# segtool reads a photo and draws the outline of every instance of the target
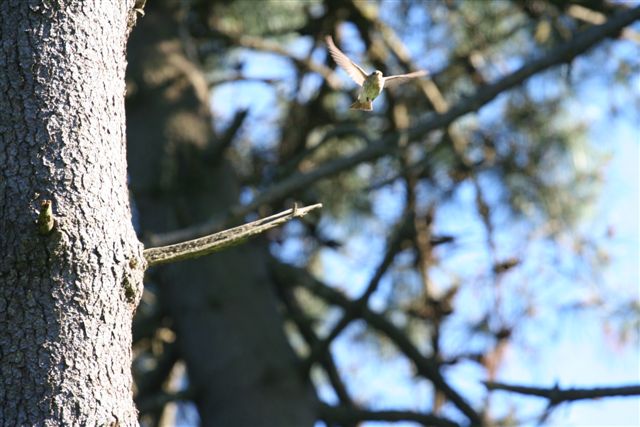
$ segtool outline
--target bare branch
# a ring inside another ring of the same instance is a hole
[[[252,76],[248,76],[241,73],[233,73],[224,75],[212,77],[208,79],[208,84],[212,87],[228,83],[241,82],[252,82],[263,83],[269,85],[276,84],[282,82],[282,79],[276,78],[267,78]]]
[[[293,289],[280,282],[274,274],[273,279],[276,284],[281,298],[291,319],[295,324],[306,343],[311,349],[319,340],[319,339],[313,328],[312,321],[300,306],[296,298],[293,293]],[[345,407],[350,408],[354,407],[354,403],[348,392],[346,385],[341,377],[331,352],[326,352],[322,355],[321,364],[341,404]]]
[[[578,4],[571,4],[567,9],[567,13],[574,18],[592,24],[603,24],[607,19],[605,14]],[[640,44],[640,34],[636,31],[630,28],[625,28],[622,32],[621,36]]]
[[[411,223],[412,213],[407,211],[397,224],[394,231],[390,237],[386,253],[377,268],[367,287],[360,297],[349,306],[338,323],[336,324],[328,335],[314,344],[307,358],[302,365],[303,372],[307,372],[311,367],[327,350],[331,344],[348,325],[355,319],[361,316],[361,312],[362,308],[367,306],[370,297],[377,289],[382,278],[391,265],[397,254],[401,249],[401,245],[407,233],[407,228]]]
[[[577,388],[560,389],[557,386],[552,388],[542,388],[526,386],[514,385],[496,382],[483,382],[488,390],[500,390],[545,398],[550,401],[550,405],[554,405],[568,401],[608,397],[627,396],[636,396],[640,395],[640,385],[634,385],[615,387]]]
[[[274,262],[272,267],[274,274],[282,275],[281,282],[294,286],[302,286],[319,297],[346,310],[352,310],[359,312],[361,318],[366,321],[369,325],[389,338],[396,346],[414,365],[418,374],[431,381],[434,387],[439,390],[470,420],[473,425],[482,425],[480,416],[458,392],[452,388],[442,375],[436,361],[425,356],[421,352],[411,341],[406,334],[383,316],[366,306],[361,307],[356,311],[354,307],[355,302],[350,300],[339,292],[315,279],[304,270],[280,263]]]
[[[459,424],[447,419],[431,414],[424,414],[411,411],[393,410],[374,411],[341,407],[336,407],[324,404],[320,404],[319,409],[319,418],[332,424],[335,423],[340,425],[344,425],[350,423],[356,423],[364,421],[414,421],[423,424],[424,426],[447,427],[459,427]]]
[[[250,49],[277,54],[290,59],[299,66],[310,71],[320,74],[328,83],[331,88],[335,90],[340,90],[343,86],[341,82],[332,69],[325,65],[314,61],[310,59],[303,59],[295,56],[289,52],[278,43],[256,37],[231,33],[217,28],[220,35],[227,38],[232,42],[240,46]]]
[[[248,109],[243,109],[236,112],[233,119],[227,128],[220,137],[204,154],[207,160],[211,162],[218,161],[227,148],[230,146],[249,113]]]
[[[253,236],[278,226],[294,218],[302,217],[311,211],[322,207],[322,203],[299,208],[297,206],[293,208],[265,218],[220,232],[196,239],[167,246],[145,249],[143,253],[149,267],[156,265],[204,256],[239,243]]]

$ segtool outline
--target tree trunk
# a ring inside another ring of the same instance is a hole
[[[126,169],[124,95],[125,49],[130,24],[135,20],[134,1],[88,0],[82,2],[58,0],[1,0],[0,5],[0,202],[0,417],[4,425],[136,425],[137,417],[132,398],[131,359],[131,320],[140,295],[144,265],[141,246],[133,230],[128,195]],[[47,215],[47,206],[52,206],[54,223]]]
[[[160,285],[160,298],[172,318],[180,353],[187,365],[190,384],[196,394],[196,402],[203,426],[312,426],[315,418],[311,389],[298,374],[295,357],[286,339],[271,282],[267,274],[268,251],[264,242],[251,241],[243,245],[208,257],[160,268],[152,275]],[[132,186],[139,211],[143,230],[153,232],[167,231],[197,223],[216,215],[222,215],[238,202],[239,185],[232,169],[225,161],[209,162],[205,153],[215,141],[209,109],[209,91],[202,70],[186,55],[179,33],[179,1],[150,2],[145,16],[132,36],[129,53],[130,63],[128,86],[131,94],[127,103],[128,135]]]

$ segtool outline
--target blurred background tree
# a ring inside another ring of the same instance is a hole
[[[640,394],[638,385],[601,390],[554,387],[558,371],[542,356],[560,340],[563,322],[578,322],[586,315],[602,320],[601,342],[615,335],[623,345],[637,346],[639,308],[633,276],[614,290],[602,281],[610,233],[595,234],[584,225],[593,213],[613,145],[593,137],[593,103],[603,122],[621,117],[638,125],[640,36],[629,24],[640,17],[638,9],[619,2],[495,1],[258,1],[152,0],[130,39],[127,96],[130,183],[140,236],[149,244],[172,242],[290,207],[294,202],[325,204],[321,216],[290,224],[278,232],[214,256],[151,270],[134,327],[136,397],[142,425],[303,426],[317,423],[350,426],[366,420],[441,425],[518,425],[529,422],[552,422],[551,411],[565,401],[595,397]],[[427,69],[430,76],[384,92],[370,114],[347,110],[355,95],[350,79],[326,56],[325,35],[366,68],[392,74]],[[532,388],[513,388],[504,372],[509,355],[530,354],[518,369],[529,370]],[[543,406],[512,397],[516,394],[543,396]],[[628,382],[638,382],[638,373],[629,372]]]

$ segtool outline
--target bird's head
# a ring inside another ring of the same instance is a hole
[[[376,75],[378,77],[382,77],[383,75],[382,71],[378,70],[375,70],[373,73],[373,75]]]

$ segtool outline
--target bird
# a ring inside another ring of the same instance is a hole
[[[358,94],[357,100],[350,106],[350,109],[366,111],[372,111],[372,102],[382,91],[384,87],[390,87],[427,74],[425,70],[416,71],[411,73],[398,75],[384,76],[380,70],[375,70],[371,74],[367,74],[364,69],[354,62],[335,45],[331,36],[326,36],[326,43],[330,54],[333,59],[361,88]]]

